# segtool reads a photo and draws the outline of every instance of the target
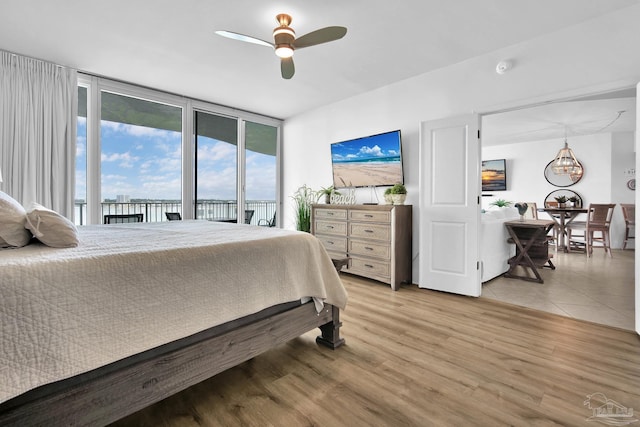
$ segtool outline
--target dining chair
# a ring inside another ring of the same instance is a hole
[[[635,204],[621,204],[621,206],[625,223],[625,235],[622,250],[626,249],[626,247],[630,239],[635,239]],[[633,229],[633,235],[630,234]]]
[[[556,223],[551,230],[551,234],[548,237],[548,243],[553,244],[556,251],[556,253],[558,248],[559,232],[560,232],[559,227]],[[545,200],[544,204],[545,208],[558,208],[558,201],[547,201]],[[559,218],[559,214],[548,214],[555,218]]]
[[[601,247],[612,257],[610,242],[610,226],[614,209],[617,204],[594,204],[590,204],[586,222],[578,222],[574,221],[567,226],[569,245],[571,247],[572,242],[578,245],[583,244],[588,257],[591,256],[594,247]],[[578,231],[582,240],[576,240],[574,235]],[[594,233],[600,233],[599,237]],[[595,242],[599,246],[594,246]]]

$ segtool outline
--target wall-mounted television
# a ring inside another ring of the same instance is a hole
[[[507,191],[507,186],[506,163],[505,159],[498,159],[494,160],[482,160],[482,191]]]
[[[378,186],[391,186],[398,183],[404,184],[401,147],[401,135],[400,130],[387,132],[331,144],[331,152],[333,176],[333,184],[335,188]]]

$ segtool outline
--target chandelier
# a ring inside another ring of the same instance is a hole
[[[573,152],[568,145],[567,139],[565,136],[564,146],[558,153],[553,161],[551,168],[554,173],[558,175],[569,175],[573,177],[580,177],[582,174],[582,167],[576,158]]]

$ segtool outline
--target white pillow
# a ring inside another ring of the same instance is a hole
[[[22,247],[28,244],[31,238],[31,234],[25,228],[26,212],[22,205],[4,192],[0,191],[0,248],[13,247]]]
[[[78,236],[76,226],[69,220],[56,212],[36,203],[32,203],[27,214],[27,221],[26,226],[40,242],[48,246],[56,248],[61,248],[74,247],[78,246]]]

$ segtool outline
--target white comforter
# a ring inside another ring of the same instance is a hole
[[[270,228],[199,221],[175,221],[174,222],[80,227],[80,243],[77,248],[55,249],[34,243],[18,250],[0,250],[0,403],[38,386],[75,375],[280,303],[311,297],[342,308],[346,306],[347,295],[329,257],[320,243],[310,234]]]

